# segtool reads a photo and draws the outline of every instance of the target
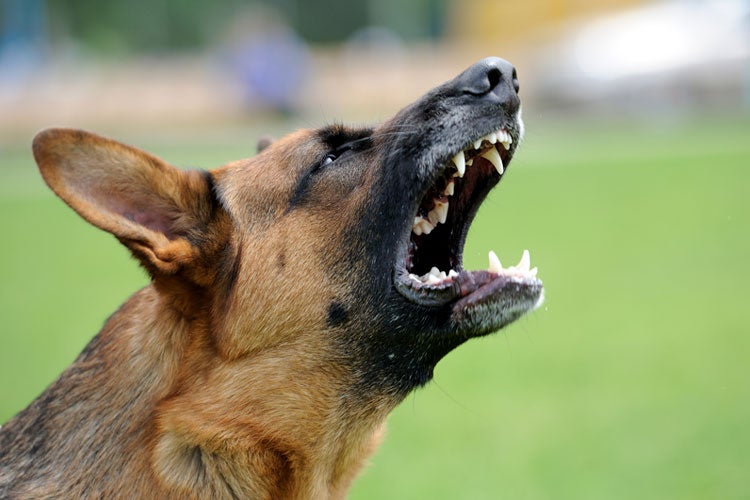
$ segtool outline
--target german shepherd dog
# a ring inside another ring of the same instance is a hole
[[[542,302],[543,288],[525,253],[519,265],[503,268],[492,252],[488,270],[469,271],[462,268],[462,251],[469,226],[486,194],[502,179],[523,134],[515,68],[502,59],[486,58],[418,100],[375,128],[328,127],[299,131],[268,145],[253,157],[209,171],[182,171],[140,150],[80,130],[50,129],[37,134],[32,153],[48,186],[86,221],[114,235],[145,266],[153,281],[123,304],[68,369],[27,408],[4,425],[0,433],[0,498],[341,498],[377,444],[386,415],[412,390],[430,381],[436,363],[458,345],[506,326]]]

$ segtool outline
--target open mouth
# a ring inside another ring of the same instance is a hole
[[[517,146],[518,137],[506,128],[500,128],[470,142],[439,169],[436,179],[423,195],[416,212],[406,248],[396,270],[397,289],[409,300],[425,306],[443,306],[453,302],[453,317],[460,319],[474,309],[491,310],[489,314],[518,315],[539,305],[542,299],[542,284],[537,278],[537,268],[531,266],[529,251],[524,251],[518,264],[504,268],[494,251],[490,251],[488,270],[467,271],[462,268],[462,252],[470,224],[481,203],[492,188],[501,180]]]

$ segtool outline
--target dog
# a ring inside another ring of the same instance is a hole
[[[469,271],[462,268],[462,250],[470,224],[487,193],[503,178],[523,134],[516,71],[509,62],[488,57],[431,91],[376,128],[354,128],[337,125],[298,131],[276,141],[265,141],[257,155],[210,171],[180,170],[138,149],[80,130],[47,129],[33,140],[33,154],[45,181],[54,192],[88,222],[114,235],[143,265],[153,280],[118,309],[70,367],[24,410],[5,424],[0,432],[0,498],[130,497],[135,498],[342,498],[380,440],[386,415],[411,391],[430,381],[436,362],[467,339],[495,332],[541,304],[544,289],[525,251],[518,265],[504,268],[492,251],[488,270]]]

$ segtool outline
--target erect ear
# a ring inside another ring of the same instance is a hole
[[[201,254],[201,244],[218,207],[212,189],[210,175],[205,172],[180,170],[142,151],[84,131],[63,129],[49,129],[38,133],[33,142],[34,156],[45,181],[56,194],[90,223],[114,235],[133,252],[153,274],[173,274],[196,260]]]

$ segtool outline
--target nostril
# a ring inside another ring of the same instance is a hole
[[[489,83],[489,91],[495,89],[500,82],[502,78],[502,74],[499,68],[490,68],[487,74],[487,78]]]
[[[454,83],[460,92],[474,96],[480,97],[491,94],[501,99],[506,99],[518,93],[519,85],[515,67],[507,61],[493,57],[489,57],[471,66],[455,79]]]

